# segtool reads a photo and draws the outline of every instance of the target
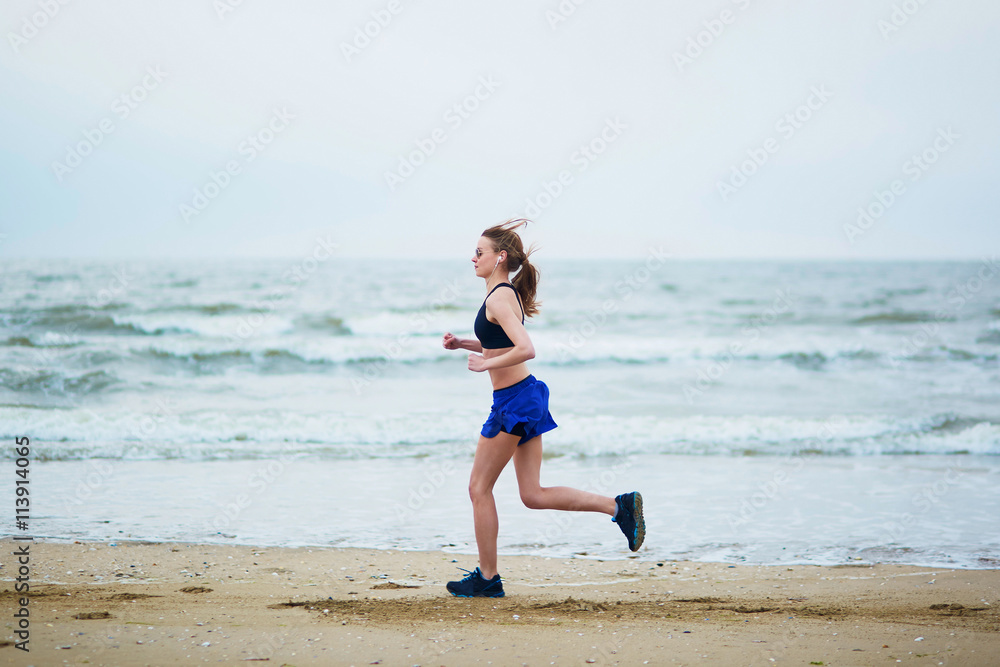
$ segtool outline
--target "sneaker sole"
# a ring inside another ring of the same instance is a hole
[[[635,492],[633,503],[633,516],[636,522],[633,541],[634,545],[631,547],[631,551],[637,551],[641,546],[644,540],[645,534],[645,529],[642,506],[642,498],[640,492]]]
[[[503,591],[498,594],[492,595],[481,595],[477,596],[473,595],[464,595],[456,593],[452,593],[449,591],[452,595],[456,597],[469,598],[480,597],[497,598],[506,596]]]

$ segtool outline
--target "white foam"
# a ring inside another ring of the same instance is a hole
[[[172,313],[149,313],[122,315],[116,315],[112,318],[117,325],[129,325],[148,334],[154,334],[164,332],[171,334],[181,333],[191,333],[210,338],[224,338],[241,335],[243,331],[255,335],[273,335],[293,330],[292,321],[286,317],[271,313],[223,314],[209,316],[186,312],[174,312]]]
[[[290,410],[149,412],[122,409],[95,411],[83,409],[47,410],[18,407],[1,407],[0,416],[6,437],[29,432],[43,444],[48,458],[81,458],[89,452],[109,456],[124,449],[148,458],[260,458],[285,453],[318,455],[327,458],[373,458],[407,456],[466,456],[485,417],[473,410],[416,411],[378,416],[332,412],[309,413]],[[826,419],[753,416],[696,416],[676,418],[563,415],[559,428],[545,435],[547,453],[586,457],[649,454],[741,455],[746,453],[786,456],[801,453],[860,456],[908,453],[945,454],[949,453],[1000,454],[1000,426],[982,421],[955,433],[933,430],[940,419],[906,420],[888,416],[846,415]],[[225,444],[224,450],[201,446]]]

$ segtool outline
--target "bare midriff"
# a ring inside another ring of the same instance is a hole
[[[512,366],[489,370],[492,384],[494,390],[506,388],[521,381],[528,377],[529,373],[526,362],[522,362]],[[488,349],[484,348],[482,354],[485,359],[493,358],[501,355],[513,348],[502,348]]]

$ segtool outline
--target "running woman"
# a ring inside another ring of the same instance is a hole
[[[528,372],[526,361],[535,357],[534,347],[524,326],[524,316],[537,315],[539,304],[535,299],[539,273],[529,260],[517,230],[529,221],[522,219],[513,219],[485,230],[478,242],[473,260],[476,275],[486,281],[487,295],[475,321],[474,329],[477,339],[459,339],[449,332],[442,337],[445,349],[469,349],[468,369],[475,372],[489,371],[493,389],[493,404],[489,417],[482,427],[470,476],[469,491],[473,507],[475,531],[480,565],[462,580],[447,583],[447,589],[454,595],[464,597],[501,597],[505,594],[497,568],[498,517],[493,492],[494,485],[504,467],[513,458],[521,499],[527,508],[598,512],[610,515],[628,539],[629,549],[637,552],[643,541],[645,532],[641,495],[635,491],[612,498],[567,487],[543,487],[538,483],[542,456],[542,434],[557,427],[548,409],[549,387]],[[511,282],[508,275],[517,272]]]

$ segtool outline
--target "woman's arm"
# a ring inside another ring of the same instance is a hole
[[[482,347],[479,339],[461,339],[455,336],[451,332],[447,332],[443,338],[443,346],[447,349],[453,350],[456,349],[464,349],[476,352],[482,352]]]
[[[477,368],[469,367],[473,370],[494,370],[519,364],[531,359],[535,356],[533,349],[527,350],[516,345],[507,351],[495,357],[487,358],[477,357],[483,361],[477,365]]]
[[[478,339],[473,338],[469,339],[461,339],[460,346],[462,349],[466,349],[475,352],[482,353],[483,349],[481,343]]]
[[[474,370],[492,370],[517,365],[535,357],[535,352],[529,336],[520,319],[520,313],[519,306],[514,295],[505,290],[503,295],[495,294],[487,300],[487,313],[494,316],[514,345],[504,353],[488,359],[480,358],[476,360],[475,369],[470,358],[470,368]],[[490,302],[495,298],[492,307]]]

